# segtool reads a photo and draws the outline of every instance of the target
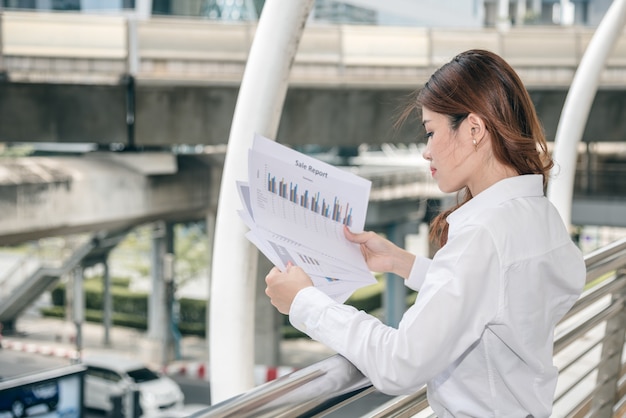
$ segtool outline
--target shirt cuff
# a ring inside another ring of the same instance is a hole
[[[409,276],[404,284],[411,289],[417,291],[421,288],[425,279],[426,273],[429,268],[432,261],[431,259],[421,256],[416,256],[415,261],[410,272]]]
[[[331,305],[338,303],[321,291],[312,286],[310,286],[300,290],[296,295],[290,307],[289,318],[290,323],[297,329],[307,334],[315,329],[316,325],[316,321],[320,318],[323,310]]]

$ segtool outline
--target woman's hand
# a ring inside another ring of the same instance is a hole
[[[404,278],[408,278],[416,256],[399,247],[390,241],[373,232],[352,233],[347,227],[344,227],[344,234],[349,241],[359,244],[362,253],[370,270],[377,272],[392,272]]]
[[[297,293],[302,289],[313,285],[309,276],[299,267],[289,264],[283,273],[276,267],[272,268],[265,279],[267,286],[265,292],[270,299],[272,305],[276,307],[278,311],[284,314],[289,314],[291,305]]]

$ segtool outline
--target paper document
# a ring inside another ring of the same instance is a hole
[[[237,186],[243,207],[238,213],[250,230],[246,236],[271,262],[281,269],[285,269],[288,262],[301,267],[311,278],[315,286],[340,302],[345,301],[356,289],[377,282],[368,268],[357,244],[351,243],[345,238],[343,229],[346,224],[354,233],[363,231],[371,186],[371,182],[356,175],[296,151],[256,134],[248,158],[248,183],[238,182]]]

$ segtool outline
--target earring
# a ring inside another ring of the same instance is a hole
[[[475,141],[477,140],[473,138],[472,141],[475,151],[477,151],[478,145],[477,141]]]

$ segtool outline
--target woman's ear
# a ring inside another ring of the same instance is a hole
[[[471,113],[467,116],[467,120],[469,125],[470,133],[471,137],[479,143],[483,138],[486,132],[486,128],[485,124],[483,120],[478,114]]]

